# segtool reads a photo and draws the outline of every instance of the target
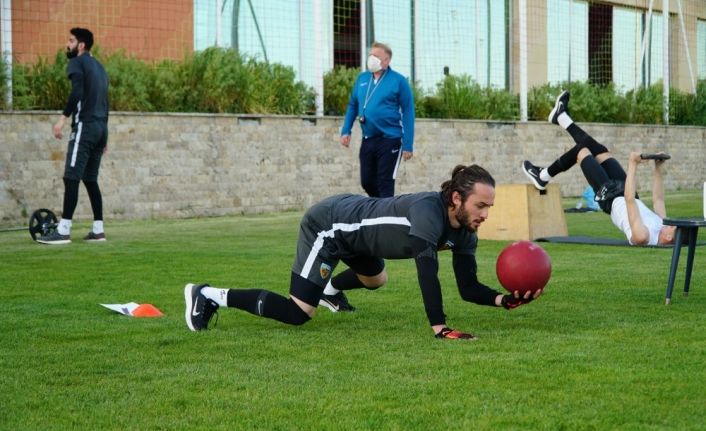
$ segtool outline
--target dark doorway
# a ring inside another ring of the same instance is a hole
[[[596,3],[589,3],[589,47],[589,81],[594,84],[601,85],[606,85],[612,82],[612,13],[613,9],[611,5]]]
[[[361,54],[360,39],[361,26],[360,19],[360,0],[334,0],[334,65],[338,65],[353,68],[360,68],[360,52]]]

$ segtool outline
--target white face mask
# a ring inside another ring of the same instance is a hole
[[[370,72],[375,73],[381,70],[382,69],[381,64],[381,60],[377,57],[373,55],[369,55],[367,59],[367,67]]]

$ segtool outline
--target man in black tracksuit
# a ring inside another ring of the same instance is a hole
[[[104,68],[90,53],[93,42],[93,34],[86,28],[72,28],[66,47],[68,60],[67,75],[72,85],[72,90],[67,103],[60,118],[53,127],[53,134],[58,140],[63,137],[62,131],[66,119],[71,118],[71,131],[66,158],[63,179],[65,187],[62,215],[56,230],[45,236],[39,237],[36,241],[46,244],[65,244],[71,242],[70,235],[72,219],[78,201],[79,181],[83,181],[88,193],[94,217],[92,229],[83,239],[87,241],[105,241],[103,222],[102,196],[97,182],[101,158],[107,146],[108,132],[108,77]]]
[[[494,204],[495,182],[488,172],[476,165],[467,166],[459,165],[454,169],[451,179],[443,183],[440,192],[424,192],[384,198],[373,198],[348,194],[330,197],[318,203],[308,210],[301,221],[296,257],[292,268],[289,297],[261,289],[224,289],[202,284],[188,284],[184,287],[186,324],[193,331],[206,330],[213,313],[221,306],[232,307],[295,326],[305,323],[313,316],[325,286],[330,282],[337,290],[348,290],[358,288],[377,289],[387,281],[383,259],[414,259],[426,314],[436,338],[473,339],[473,335],[448,328],[443,308],[437,251],[450,249],[453,254],[453,270],[461,298],[474,303],[511,309],[526,303],[542,294],[542,289],[527,293],[522,298],[517,291],[512,295],[504,295],[478,281],[475,254],[477,243],[476,230],[487,217],[489,208]],[[349,267],[331,279],[332,273],[340,260]]]

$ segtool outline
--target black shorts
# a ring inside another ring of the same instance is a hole
[[[384,260],[378,257],[349,255],[338,250],[331,238],[333,232],[332,207],[340,197],[335,197],[326,199],[310,208],[303,217],[301,221],[296,257],[292,267],[292,281],[290,293],[303,301],[311,304],[304,296],[315,298],[317,303],[321,293],[330,279],[338,263],[342,261],[358,274],[366,276],[374,276],[380,274],[384,269]]]
[[[72,129],[67,151],[63,178],[77,181],[82,180],[90,182],[96,182],[97,180],[102,156],[107,144],[108,134],[107,122],[79,122]]]
[[[610,180],[602,184],[600,188],[595,191],[595,200],[604,212],[610,215],[612,207],[613,200],[617,197],[624,195],[624,181]]]
[[[292,271],[290,285],[290,289],[289,294],[314,307],[317,306],[330,277],[338,261],[334,261],[330,260],[327,266],[332,268],[324,279],[321,273],[312,277],[305,278],[302,274]],[[360,257],[346,258],[339,259],[343,262],[358,274],[366,276],[374,276],[380,274],[384,269],[384,260],[379,258],[358,256]]]

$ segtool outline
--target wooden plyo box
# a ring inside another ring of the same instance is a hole
[[[540,191],[530,184],[507,184],[496,186],[496,193],[494,206],[490,208],[487,220],[483,222],[478,230],[479,239],[500,240],[532,240],[543,237],[552,236],[567,236],[568,232],[564,212],[562,206],[559,185],[555,184],[548,185],[546,191]]]

